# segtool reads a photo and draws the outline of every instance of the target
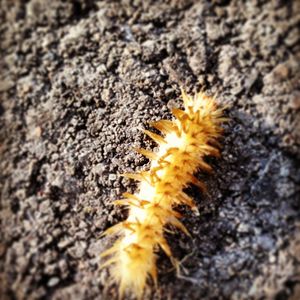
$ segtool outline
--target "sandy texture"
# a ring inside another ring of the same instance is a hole
[[[1,192],[0,299],[116,299],[116,286],[108,286],[109,272],[98,270],[100,254],[113,240],[99,237],[103,230],[123,219],[127,212],[112,206],[112,201],[121,197],[122,192],[135,190],[136,184],[117,175],[146,168],[148,161],[130,149],[137,147],[152,149],[156,146],[138,130],[148,127],[147,121],[171,117],[168,108],[180,106],[179,85],[192,92],[203,88],[209,93],[218,95],[218,103],[230,105],[225,114],[232,119],[226,126],[221,159],[207,159],[216,171],[211,175],[198,174],[208,186],[208,195],[203,195],[194,187],[187,192],[197,200],[200,216],[196,216],[184,208],[180,208],[185,214],[183,221],[193,236],[189,238],[180,233],[168,236],[174,255],[182,261],[181,276],[176,275],[167,257],[159,253],[159,288],[154,292],[148,289],[144,299],[293,299],[300,299],[300,202],[299,198],[300,174],[300,1],[231,0],[167,1],[55,1],[17,1],[1,0],[0,19],[1,49],[0,70],[0,186]]]

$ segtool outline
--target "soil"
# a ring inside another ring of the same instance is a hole
[[[179,232],[167,237],[175,257],[181,261],[180,274],[176,274],[168,258],[159,251],[159,284],[156,290],[150,282],[143,299],[292,299],[300,299],[300,56],[300,1],[282,0],[224,0],[92,1],[2,0],[0,11],[1,56],[0,63],[0,188],[1,192],[0,299],[117,299],[117,287],[110,284],[109,270],[99,270],[99,254],[111,244],[114,239],[99,237],[105,229],[126,217],[126,211],[113,207],[112,201],[120,198],[123,192],[136,190],[136,183],[117,175],[121,173],[137,171],[149,167],[148,161],[133,151],[134,147],[156,148],[155,144],[141,133],[140,128],[148,128],[148,122],[171,117],[169,108],[181,105],[180,86],[192,93],[203,89],[209,94],[216,94],[219,105],[229,105],[226,114],[231,120],[225,127],[221,159],[207,158],[215,170],[213,174],[198,174],[209,188],[205,196],[193,187],[187,191],[196,200],[200,213],[199,217],[183,207],[183,222],[192,234],[190,238]]]

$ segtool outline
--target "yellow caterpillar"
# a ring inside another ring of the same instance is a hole
[[[211,171],[211,167],[204,161],[204,157],[208,155],[219,156],[218,144],[217,139],[223,131],[219,125],[227,119],[222,117],[223,109],[217,108],[214,97],[209,97],[201,92],[192,97],[181,91],[184,104],[184,110],[175,108],[171,111],[175,118],[173,121],[167,120],[162,120],[152,123],[153,127],[159,130],[163,136],[144,130],[146,134],[159,144],[158,151],[154,152],[143,149],[136,150],[151,160],[151,166],[149,171],[136,174],[124,174],[123,176],[140,181],[139,191],[135,194],[123,193],[124,199],[115,201],[116,205],[128,206],[129,214],[127,220],[117,224],[105,231],[104,235],[120,233],[119,238],[112,247],[102,253],[101,257],[110,256],[103,266],[110,265],[110,270],[113,280],[119,284],[119,297],[123,297],[125,290],[134,294],[137,298],[141,298],[149,276],[157,284],[156,252],[159,246],[174,261],[171,251],[164,237],[165,225],[173,225],[188,234],[187,230],[179,220],[180,214],[173,208],[180,204],[186,205],[197,211],[194,201],[182,190],[191,183],[205,190],[205,185],[192,175],[198,170]]]

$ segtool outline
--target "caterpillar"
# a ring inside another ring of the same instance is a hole
[[[145,149],[136,149],[137,152],[148,158],[151,162],[150,170],[134,174],[129,173],[122,176],[141,182],[138,190],[135,194],[123,193],[123,199],[114,201],[114,204],[128,207],[128,218],[106,230],[102,235],[120,234],[118,238],[112,247],[102,253],[101,257],[109,257],[101,267],[110,266],[110,272],[113,281],[119,285],[119,297],[122,298],[126,290],[140,300],[142,296],[149,277],[157,287],[157,273],[156,260],[158,249],[161,248],[171,260],[175,264],[171,250],[164,236],[164,232],[168,230],[167,225],[181,230],[189,236],[188,230],[179,220],[182,215],[173,208],[179,205],[185,205],[197,212],[197,208],[194,202],[183,190],[191,183],[205,192],[205,184],[197,179],[193,174],[199,170],[211,172],[213,168],[203,159],[208,155],[220,157],[218,138],[222,133],[221,124],[228,119],[223,117],[223,108],[218,108],[214,97],[210,97],[201,92],[193,96],[187,95],[182,89],[182,95],[184,110],[176,108],[172,109],[174,120],[161,120],[149,124],[163,134],[161,135],[147,130],[143,131],[159,145],[158,150],[153,152]]]

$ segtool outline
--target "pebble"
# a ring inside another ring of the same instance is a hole
[[[65,239],[59,242],[58,244],[58,248],[61,249],[62,249],[66,248],[73,243],[72,239],[67,239],[69,238]]]
[[[293,94],[292,97],[292,98],[290,102],[289,101],[289,105],[292,109],[296,110],[299,110],[300,108],[300,92],[295,92],[294,96]]]
[[[115,174],[109,174],[109,181],[115,181],[117,179],[117,175]]]
[[[276,79],[279,80],[284,80],[288,77],[289,73],[289,69],[287,65],[283,63],[278,65],[277,65],[273,71],[273,73]]]
[[[57,277],[51,277],[48,282],[47,285],[49,287],[53,287],[57,285],[60,281],[61,280]]]
[[[242,223],[238,225],[237,231],[240,233],[246,233],[250,231],[250,226],[248,224]]]

